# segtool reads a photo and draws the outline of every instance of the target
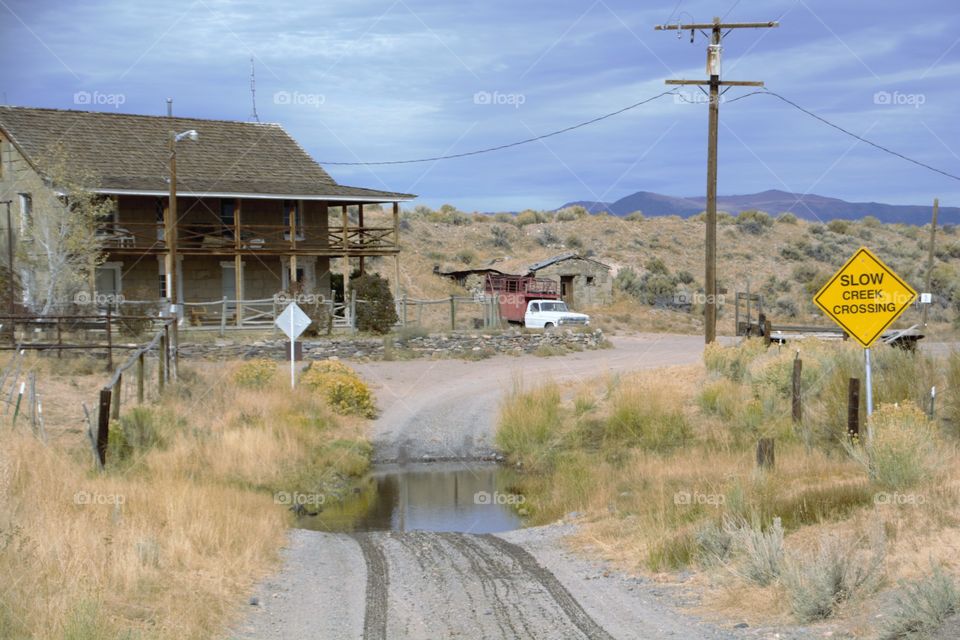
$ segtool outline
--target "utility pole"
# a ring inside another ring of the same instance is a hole
[[[938,197],[933,200],[933,208],[927,268],[925,293],[932,295],[932,273],[935,255],[935,248],[936,232],[939,204]],[[922,314],[922,326],[927,327],[928,310],[932,301],[923,305]]]
[[[707,166],[705,260],[705,306],[704,310],[705,330],[705,342],[709,344],[716,341],[717,300],[716,271],[716,252],[717,214],[716,206],[717,188],[717,157],[720,87],[742,86],[753,87],[763,87],[762,81],[720,81],[722,38],[734,29],[779,27],[779,22],[747,23],[722,23],[720,17],[714,17],[712,23],[672,24],[656,25],[655,30],[691,31],[691,43],[697,31],[709,37],[710,44],[707,49],[707,70],[708,80],[666,80],[666,85],[695,85],[702,89],[703,84],[709,87],[708,151]]]

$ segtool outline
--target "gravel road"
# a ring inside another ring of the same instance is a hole
[[[284,569],[258,586],[247,619],[233,630],[232,638],[276,640],[330,639],[334,640],[545,639],[613,640],[670,638],[700,640],[771,636],[758,629],[720,629],[678,612],[677,604],[689,604],[690,595],[639,579],[621,575],[565,551],[559,539],[572,531],[572,524],[557,524],[498,535],[409,531],[338,534],[293,530],[284,553]],[[373,435],[377,460],[468,459],[491,454],[497,401],[517,376],[532,384],[550,378],[560,381],[634,369],[695,362],[702,356],[702,338],[690,336],[645,335],[615,339],[615,349],[580,353],[561,358],[499,357],[479,362],[441,361],[375,362],[357,366],[378,389],[378,400],[383,413],[374,425]]]

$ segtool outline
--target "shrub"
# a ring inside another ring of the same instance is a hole
[[[637,210],[625,215],[624,219],[628,221],[635,222],[643,221],[645,217],[641,210]]]
[[[579,236],[571,235],[566,240],[565,244],[570,247],[579,249],[583,247],[583,243]]]
[[[259,358],[244,362],[237,367],[233,374],[233,379],[234,383],[241,387],[248,388],[261,388],[265,386],[272,380],[277,368],[276,362],[272,360],[264,358]]]
[[[797,216],[791,212],[784,212],[779,215],[776,220],[777,223],[786,224],[796,225],[798,221]]]
[[[509,233],[506,228],[499,226],[494,226],[491,228],[492,244],[495,247],[507,249],[509,250],[511,246],[509,240]]]
[[[771,526],[765,532],[761,527],[759,521],[748,523],[741,518],[728,518],[722,527],[729,537],[732,550],[738,561],[734,571],[747,581],[762,586],[769,585],[778,579],[783,569],[784,553],[783,543],[784,533],[780,518],[774,518]]]
[[[518,383],[514,387],[501,404],[500,411],[500,425],[496,435],[496,444],[514,460],[534,469],[550,465],[557,451],[560,438],[560,393],[557,385],[549,384],[530,391],[524,391]]]
[[[588,212],[586,208],[580,205],[574,205],[574,206],[563,208],[556,213],[556,221],[561,222],[573,221],[588,215]]]
[[[960,433],[960,351],[954,351],[948,356],[946,375],[945,416],[951,425],[955,435]]]
[[[815,265],[807,264],[800,264],[795,267],[792,272],[792,278],[797,282],[801,284],[805,284],[814,280],[818,274],[818,270]]]
[[[782,247],[780,253],[783,258],[788,260],[795,261],[802,259],[802,255],[798,247],[794,245],[787,245]]]
[[[514,220],[515,224],[520,227],[541,222],[541,220],[536,211],[528,209],[518,214]]]
[[[742,212],[737,216],[736,221],[737,226],[742,232],[754,235],[759,235],[768,229],[773,225],[773,221],[767,213],[755,210],[747,210]]]
[[[695,280],[693,275],[689,271],[681,270],[676,273],[676,277],[678,281],[682,284],[692,284]]]
[[[941,446],[938,441],[935,424],[912,402],[908,401],[901,405],[889,404],[881,405],[871,418],[872,438],[870,442],[849,444],[848,450],[853,458],[866,469],[871,479],[882,487],[895,490],[908,488],[931,478],[937,472],[941,459],[939,453]]]
[[[827,222],[827,229],[833,233],[842,234],[848,234],[850,231],[850,221],[839,219],[835,219]]]
[[[154,410],[148,407],[136,407],[120,417],[119,421],[114,422],[109,434],[108,443],[108,460],[122,462],[131,459],[134,455],[143,453],[153,448],[164,446],[165,439],[161,431],[161,427]]]
[[[470,249],[463,249],[458,251],[455,255],[456,259],[466,265],[472,264],[477,258],[476,252]]]
[[[934,567],[929,575],[914,583],[902,583],[902,593],[897,596],[897,609],[889,621],[884,624],[880,636],[880,640],[916,640],[927,637],[939,628],[946,619],[960,612],[960,592],[953,578],[940,567]]]
[[[861,223],[864,227],[871,228],[881,228],[882,224],[879,219],[871,215],[867,215],[861,219]]]
[[[544,247],[558,244],[560,240],[558,236],[553,231],[548,228],[544,228],[542,233],[535,239],[539,245]]]
[[[330,407],[336,412],[342,415],[358,415],[363,417],[372,418],[376,416],[376,408],[369,388],[352,368],[339,361],[326,360],[314,363],[303,374],[300,379],[302,385],[321,393]]]
[[[387,333],[398,321],[395,306],[394,299],[387,281],[378,275],[374,274],[367,274],[351,279],[351,284],[358,300],[356,307],[356,322],[358,330],[381,334]]]
[[[782,579],[793,613],[802,622],[806,623],[831,617],[840,604],[860,594],[874,591],[878,587],[882,577],[885,546],[881,528],[868,549],[862,549],[863,541],[859,539],[843,540],[834,536],[822,538],[819,545],[819,552],[813,557],[808,554],[792,556],[786,564]]]

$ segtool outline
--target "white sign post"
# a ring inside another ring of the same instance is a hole
[[[275,325],[283,331],[286,336],[290,339],[290,366],[291,388],[295,388],[295,341],[312,322],[308,315],[294,302],[291,302],[275,320]]]

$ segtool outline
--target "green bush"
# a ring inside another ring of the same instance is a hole
[[[266,358],[259,358],[246,361],[239,365],[233,373],[233,382],[239,386],[246,388],[261,388],[265,386],[272,380],[277,368],[276,362]]]
[[[511,245],[509,239],[509,233],[506,228],[499,226],[493,226],[491,229],[492,240],[491,242],[494,247],[506,249],[510,249]]]
[[[152,408],[146,407],[136,407],[122,415],[119,420],[112,423],[108,439],[108,450],[107,457],[108,461],[123,462],[128,461],[136,455],[164,445],[166,441],[160,423]]]
[[[748,522],[741,518],[730,518],[725,521],[723,529],[730,538],[730,546],[734,555],[738,560],[734,572],[747,581],[760,586],[766,586],[776,581],[782,573],[784,558],[784,532],[780,518],[774,518],[771,526],[764,530],[758,521]]]
[[[776,220],[777,223],[786,224],[796,225],[798,223],[798,219],[796,215],[791,212],[784,212],[779,215]]]
[[[851,225],[849,221],[841,219],[835,219],[827,222],[827,229],[833,233],[842,234],[848,234],[851,229]]]
[[[692,429],[681,407],[673,405],[649,389],[631,385],[618,388],[611,397],[611,413],[606,422],[603,437],[605,445],[615,448],[625,446],[638,446],[644,449],[654,451],[666,451],[682,446],[692,438]]]
[[[645,217],[641,210],[637,210],[625,215],[624,219],[628,221],[635,222],[643,221]]]
[[[514,220],[515,224],[520,227],[532,224],[546,222],[546,216],[540,212],[528,209],[518,214]]]
[[[850,444],[848,449],[852,457],[866,469],[871,479],[884,489],[899,490],[909,488],[932,478],[938,472],[941,459],[939,453],[942,448],[935,425],[916,405],[908,401],[899,406],[891,404],[883,405],[873,413],[871,420],[872,438],[869,442]]]
[[[374,274],[366,274],[351,280],[351,286],[356,293],[357,302],[356,307],[356,324],[358,330],[380,334],[388,333],[398,321],[394,299],[387,281],[378,275]]]
[[[299,379],[303,386],[322,393],[329,406],[336,412],[342,415],[357,415],[369,418],[375,417],[377,412],[371,391],[354,370],[340,361],[327,360],[312,363]]]
[[[555,218],[559,222],[564,222],[573,221],[586,216],[590,214],[585,207],[578,205],[564,208],[558,211]]]

